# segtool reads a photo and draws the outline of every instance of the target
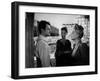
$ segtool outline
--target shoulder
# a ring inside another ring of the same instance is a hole
[[[61,41],[61,39],[57,40],[57,43],[60,43]]]
[[[79,47],[80,50],[84,52],[87,51],[89,51],[89,47],[86,43],[82,43]]]
[[[66,39],[66,42],[71,43],[70,40]]]
[[[82,48],[88,48],[89,46],[85,43],[83,43],[79,46]]]
[[[68,40],[67,38],[66,41],[70,42],[69,38]]]
[[[39,40],[37,43],[38,48],[39,47],[43,47],[47,45],[47,43],[43,40]]]

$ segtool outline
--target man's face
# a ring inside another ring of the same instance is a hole
[[[50,25],[47,24],[46,26],[45,33],[46,36],[50,36],[50,30],[51,32]]]

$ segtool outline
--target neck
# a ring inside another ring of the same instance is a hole
[[[75,42],[75,44],[81,43],[81,39],[76,39]]]
[[[39,34],[45,37],[45,34],[43,33]]]
[[[67,38],[62,38],[64,40]]]

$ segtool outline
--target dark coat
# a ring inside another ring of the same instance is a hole
[[[86,43],[81,43],[83,44],[80,44],[76,52],[75,53],[75,54],[72,58],[72,65],[89,65],[89,48]]]
[[[71,50],[71,42],[69,40],[65,40],[65,44],[63,44],[62,39],[58,40],[57,42],[55,55],[56,61],[56,66],[67,66],[71,64],[70,61],[72,48]],[[65,53],[65,51],[71,51],[69,53]]]

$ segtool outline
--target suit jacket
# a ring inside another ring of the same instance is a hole
[[[79,45],[74,55],[73,57],[72,55],[72,65],[89,65],[89,48],[86,43],[83,43]]]

